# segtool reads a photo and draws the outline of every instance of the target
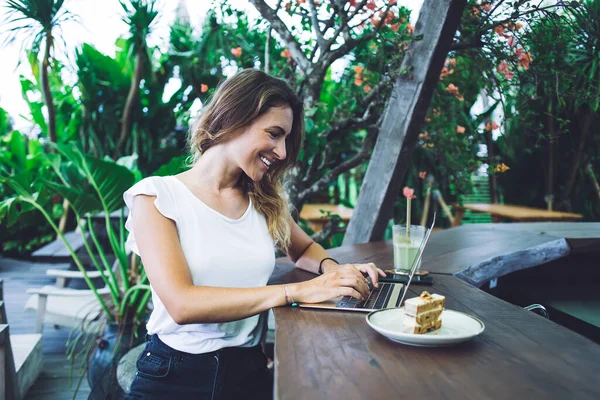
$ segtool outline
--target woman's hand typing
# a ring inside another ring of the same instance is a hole
[[[378,276],[386,277],[385,273],[371,262],[367,264],[349,264],[341,265],[314,279],[299,283],[289,285],[292,296],[296,302],[311,303],[317,303],[329,300],[336,297],[343,296],[351,296],[360,300],[366,299],[370,294],[369,285],[365,276],[369,276],[374,286],[378,286]]]

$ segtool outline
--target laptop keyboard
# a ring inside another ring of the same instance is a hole
[[[393,284],[387,283],[380,283],[378,289],[369,284],[370,296],[365,300],[361,301],[350,296],[344,296],[336,305],[337,308],[351,308],[374,309],[379,309],[384,307],[392,294]]]

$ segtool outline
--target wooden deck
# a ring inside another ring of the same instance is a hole
[[[53,280],[45,275],[46,268],[56,268],[57,264],[27,262],[0,257],[0,276],[4,281],[4,298],[7,310],[7,316],[11,333],[35,333],[35,314],[31,312],[25,312],[24,308],[28,297],[26,290],[31,287],[40,287],[47,284],[53,284]],[[78,376],[77,370],[73,371],[74,378],[72,388],[69,381],[70,363],[65,356],[65,346],[70,330],[66,328],[55,329],[51,327],[45,327],[43,334],[43,353],[44,361],[42,373],[33,386],[26,395],[25,399],[47,400],[55,400],[72,399]],[[75,399],[87,399],[90,393],[90,389],[85,378]]]

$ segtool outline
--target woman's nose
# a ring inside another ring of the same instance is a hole
[[[286,152],[285,139],[281,139],[283,140],[279,140],[276,146],[275,151],[280,161],[285,159],[287,155]]]

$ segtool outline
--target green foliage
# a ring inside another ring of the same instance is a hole
[[[553,199],[553,208],[582,213],[587,220],[597,220],[600,215],[593,185],[583,170],[589,164],[597,171],[600,167],[600,139],[594,127],[600,122],[600,114],[598,110],[600,75],[597,70],[600,57],[597,46],[600,35],[600,1],[593,0],[576,7],[568,7],[560,12],[549,14],[543,19],[529,21],[530,28],[521,35],[519,40],[531,55],[533,60],[528,68],[520,68],[517,84],[504,88],[507,122],[505,135],[497,142],[500,155],[512,169],[499,176],[507,202],[545,207],[548,200]]]
[[[9,114],[2,108],[0,106],[0,136],[4,136],[4,135],[12,130],[12,128]]]
[[[131,45],[131,56],[139,51],[146,52],[147,48],[146,41],[151,32],[153,24],[158,16],[158,11],[156,8],[156,1],[152,0],[129,0],[125,1],[119,1],[125,13],[123,20],[129,27],[129,32],[130,36],[129,41]]]
[[[37,172],[27,171],[16,174],[1,174],[0,181],[11,188],[15,194],[0,203],[0,221],[9,228],[22,221],[25,214],[41,213],[48,223],[70,251],[74,262],[82,274],[89,287],[95,294],[108,320],[124,321],[128,319],[139,321],[145,314],[145,302],[149,301],[147,297],[141,297],[138,285],[145,285],[147,279],[143,270],[136,274],[131,269],[125,247],[125,234],[122,217],[119,226],[116,230],[109,218],[110,213],[124,207],[122,193],[134,184],[135,178],[135,158],[122,159],[117,162],[107,159],[101,159],[86,155],[74,144],[66,145],[52,145],[58,152],[44,154],[46,168]],[[81,260],[60,232],[48,210],[48,202],[57,195],[67,199],[74,213],[89,256],[97,270],[103,272],[102,278],[110,291],[110,295],[114,308],[110,307],[106,300],[98,294]],[[115,272],[107,260],[107,252],[96,236],[90,216],[102,211],[106,217],[104,227],[111,251],[116,256],[122,280],[117,280]],[[84,217],[87,217],[87,224],[82,223]]]
[[[49,72],[49,87],[54,103],[56,117],[57,139],[59,143],[64,143],[77,138],[78,131],[81,121],[81,108],[80,103],[73,93],[73,87],[65,83],[62,78],[63,65],[59,61],[54,61],[53,67]],[[29,108],[31,115],[31,122],[41,129],[40,135],[43,137],[48,137],[48,127],[44,113],[45,102],[42,99],[43,88],[40,79],[40,63],[35,53],[30,52],[28,59],[31,69],[31,73],[33,80],[28,79],[22,75],[20,77],[22,96]]]
[[[75,17],[63,8],[64,0],[7,0],[6,5],[7,9],[6,16],[4,23],[8,28],[7,42],[13,42],[19,33],[23,33],[27,36],[26,41],[32,41],[32,49],[34,53],[38,53],[43,42],[47,39],[47,35],[51,34],[52,30],[65,22]]]
[[[50,227],[45,226],[42,215],[27,213],[33,209],[29,206],[17,204],[14,200],[15,191],[11,187],[0,183],[0,234],[1,252],[14,256],[23,253],[52,239]],[[0,141],[0,175],[11,175],[16,176],[25,184],[30,177],[37,176],[42,176],[47,173],[48,166],[42,145],[38,140],[28,138],[17,131],[11,131],[3,136]],[[56,219],[62,211],[59,205],[55,206],[55,201],[43,193],[39,196],[39,201]]]

